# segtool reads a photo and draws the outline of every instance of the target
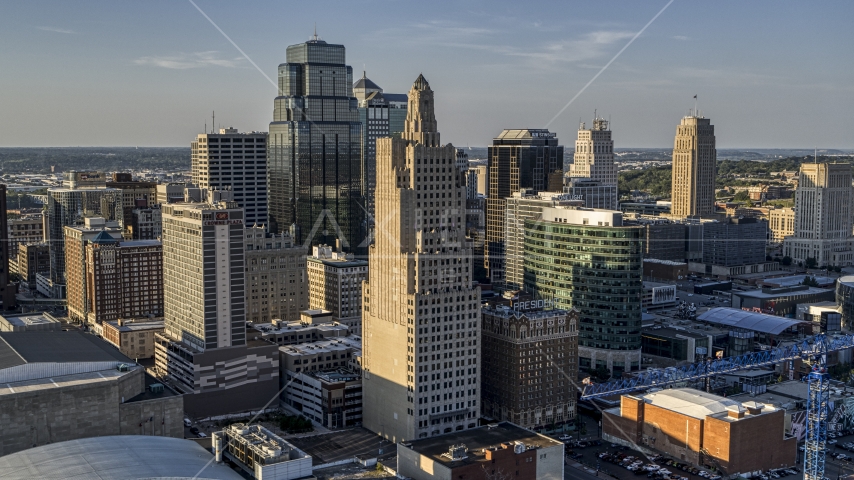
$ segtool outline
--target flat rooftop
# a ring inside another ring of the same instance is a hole
[[[733,295],[743,297],[747,297],[763,299],[771,299],[799,295],[817,295],[827,293],[833,293],[833,289],[820,288],[814,287],[806,288],[808,289],[780,292],[764,292],[761,290],[739,291],[733,291]]]
[[[352,349],[361,352],[362,346],[361,337],[357,336],[348,336],[346,337],[336,337],[331,339],[315,341],[314,342],[283,346],[279,347],[279,350],[287,353],[299,355],[311,355],[319,353],[334,352],[348,349]]]
[[[122,354],[111,345],[93,335],[74,330],[68,331],[39,331],[5,332],[0,333],[0,370],[29,363],[63,363],[115,361],[133,364],[132,360]]]
[[[15,382],[5,383],[0,386],[0,396],[5,396],[31,392],[35,392],[52,389],[91,384],[104,383],[116,380],[121,377],[128,374],[128,372],[121,372],[114,368],[99,371],[82,373],[60,376],[53,376],[49,378],[39,378]]]
[[[14,326],[20,326],[24,327],[29,326],[56,323],[61,323],[60,321],[44,313],[35,313],[37,314],[32,314],[12,316],[2,316],[2,319]]]
[[[655,336],[661,336],[670,338],[674,338],[678,335],[696,339],[703,339],[707,338],[707,335],[703,334],[701,329],[696,332],[694,332],[687,330],[682,330],[669,327],[651,328],[644,327],[642,330],[642,336],[654,337]]]
[[[148,330],[165,328],[165,320],[162,318],[158,319],[150,319],[135,321],[125,321],[123,325],[119,325],[118,321],[112,321],[106,322],[121,332],[143,331]]]
[[[502,422],[493,427],[486,426],[450,433],[429,438],[416,440],[406,443],[406,447],[434,461],[444,464],[459,463],[460,460],[452,461],[449,457],[444,456],[452,445],[464,444],[468,450],[468,459],[461,462],[466,463],[472,463],[480,459],[474,455],[475,451],[517,442],[521,442],[528,448],[543,448],[561,445],[563,443],[508,422]]]
[[[695,389],[683,388],[676,388],[672,389],[666,389],[653,393],[646,394],[642,396],[645,402],[664,409],[702,420],[709,415],[728,411],[727,407],[740,405],[740,403],[730,399]]]

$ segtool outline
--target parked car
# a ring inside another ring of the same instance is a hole
[[[568,434],[564,434],[557,438],[561,441],[565,442],[571,439],[571,438]]]
[[[197,434],[199,433],[199,429],[196,427],[192,427],[191,426],[190,431],[193,434]]]
[[[198,434],[198,438],[205,438],[208,436],[203,432],[199,432]]]
[[[192,423],[188,418],[184,418],[183,420],[185,427],[189,427],[193,424]]]

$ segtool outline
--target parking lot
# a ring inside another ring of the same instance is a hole
[[[716,477],[718,472],[707,469],[694,468],[679,461],[665,456],[648,456],[636,450],[609,443],[601,440],[596,420],[585,415],[581,415],[586,434],[580,435],[572,434],[570,439],[565,438],[567,459],[580,463],[594,471],[598,470],[619,480],[722,480]],[[826,466],[826,477],[836,479],[838,475],[854,473],[854,460],[844,461],[831,458],[835,448],[838,453],[845,453],[854,458],[854,451],[844,450],[841,445],[850,441],[854,446],[854,435],[838,438],[835,444],[829,445]],[[800,451],[797,466],[790,468],[788,472],[781,470],[773,475],[766,473],[763,477],[753,477],[759,480],[803,480],[801,469],[804,454]],[[630,470],[626,468],[639,461],[641,462],[637,469]]]
[[[848,435],[836,436],[836,438],[828,437],[825,473],[826,477],[833,479],[846,475],[854,474],[854,441],[854,435],[849,434]],[[799,459],[803,461],[804,452],[801,450],[803,443],[799,447]],[[842,458],[836,458],[840,455],[846,455]],[[844,446],[849,443],[849,446]]]

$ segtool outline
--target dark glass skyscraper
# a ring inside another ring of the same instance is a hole
[[[505,200],[522,189],[531,189],[534,193],[542,191],[562,192],[563,163],[564,147],[559,144],[555,134],[544,129],[516,129],[502,131],[488,148],[488,195],[486,203],[486,236],[485,261],[492,283],[503,289],[505,277]]]
[[[361,157],[362,125],[359,120],[357,100],[353,95],[352,67],[345,65],[345,49],[343,45],[327,44],[315,35],[310,41],[287,47],[287,63],[281,64],[278,70],[279,96],[275,99],[274,118],[269,127],[268,154],[268,192],[270,231],[279,233],[291,230],[297,242],[312,244],[324,243],[333,245],[340,239],[343,247],[357,253],[366,251],[363,244],[366,234],[364,199],[362,189]]]

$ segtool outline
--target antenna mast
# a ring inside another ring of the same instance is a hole
[[[215,133],[216,124],[215,123],[215,111],[212,111],[212,129],[211,133]]]

